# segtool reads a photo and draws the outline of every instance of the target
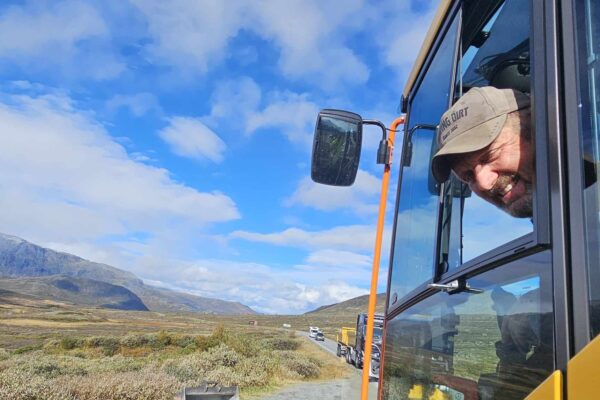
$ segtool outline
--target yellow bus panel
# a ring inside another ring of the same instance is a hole
[[[578,354],[569,361],[567,365],[567,396],[569,400],[579,400],[596,399],[600,398],[600,394],[598,386],[599,381],[598,368],[600,365],[600,336],[598,336],[581,350]]]

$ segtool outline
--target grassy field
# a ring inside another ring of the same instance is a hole
[[[2,298],[0,302],[0,399],[171,399],[185,386],[197,386],[209,380],[224,385],[239,385],[245,400],[289,383],[311,380],[333,379],[347,376],[349,369],[336,358],[295,335],[295,330],[307,330],[309,325],[319,325],[332,334],[337,326],[346,322],[342,316],[337,318],[314,316],[223,316],[176,313],[130,312],[106,309],[81,308],[70,305],[24,298]],[[290,329],[281,328],[283,323],[292,324]],[[249,321],[257,321],[258,326],[250,325]]]

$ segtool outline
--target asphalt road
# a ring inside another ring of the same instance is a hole
[[[327,338],[326,337],[324,341],[317,341],[312,338],[309,337],[309,333],[308,332],[300,331],[296,331],[296,334],[300,336],[304,337],[334,355],[336,355],[337,347],[337,342],[329,339]]]

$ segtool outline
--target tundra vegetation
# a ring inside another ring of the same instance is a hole
[[[84,309],[58,304],[6,304],[0,304],[0,399],[13,400],[33,400],[140,399],[144,400],[171,399],[185,386],[198,386],[206,382],[216,382],[223,386],[239,385],[243,399],[251,399],[285,384],[313,380],[333,379],[346,376],[349,370],[332,355],[327,354],[306,340],[295,335],[294,330],[277,328],[284,317],[278,316],[271,321],[265,316],[260,316],[259,326],[249,326],[248,316],[231,317],[191,314],[132,312],[88,308]]]
[[[320,378],[344,376],[345,371],[334,361],[317,353],[310,343],[296,337],[293,332],[281,333],[273,330],[268,332],[240,332],[218,325],[210,335],[195,335],[177,334],[161,331],[157,333],[129,334],[120,337],[112,336],[95,336],[87,337],[65,336],[61,339],[49,339],[40,346],[25,346],[12,351],[0,350],[0,399],[48,399],[171,399],[185,386],[198,386],[206,382],[216,382],[224,386],[239,385],[244,394],[252,395],[286,383]]]

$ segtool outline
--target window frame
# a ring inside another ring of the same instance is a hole
[[[576,5],[577,0],[566,0],[561,3],[562,29],[562,59],[564,67],[564,101],[565,125],[564,150],[567,155],[568,170],[567,174],[569,203],[579,207],[571,206],[568,212],[571,253],[570,254],[570,270],[572,309],[578,311],[572,314],[571,322],[573,327],[572,342],[572,354],[577,353],[590,342],[590,316],[588,276],[587,265],[585,226],[583,169],[581,163],[583,156],[581,149],[581,128],[578,105],[582,96],[579,90],[580,72],[578,67]],[[566,140],[568,135],[573,140]]]
[[[403,127],[403,139],[399,173],[394,211],[394,218],[390,251],[387,285],[388,296],[386,296],[385,313],[387,319],[389,315],[396,314],[407,307],[408,304],[414,304],[415,300],[422,298],[422,294],[427,290],[427,285],[431,282],[431,278],[435,275],[435,264],[437,264],[437,255],[434,254],[431,276],[421,284],[408,293],[401,297],[392,299],[390,291],[392,284],[392,274],[394,262],[394,253],[397,230],[397,217],[399,209],[403,174],[403,167],[405,162],[408,134],[411,126],[410,113],[415,97],[420,87],[431,64],[453,23],[455,18],[459,17],[458,26],[458,32],[454,46],[454,52],[451,71],[452,75],[449,85],[449,99],[452,100],[455,81],[457,62],[456,57],[460,42],[462,25],[461,11],[461,1],[459,0],[450,6],[439,32],[428,53],[421,69],[407,98],[400,101],[407,106],[409,119]],[[437,229],[436,227],[435,242],[433,252],[437,252],[439,244]]]
[[[434,263],[431,276],[424,277],[423,283],[401,298],[392,299],[390,294],[386,302],[386,319],[390,319],[401,312],[437,291],[428,287],[430,283],[446,284],[458,279],[466,279],[472,276],[550,247],[553,237],[561,238],[555,233],[563,228],[564,216],[551,220],[551,203],[562,203],[561,191],[551,190],[551,182],[560,187],[561,181],[558,166],[548,160],[555,160],[553,151],[555,138],[542,134],[535,134],[536,160],[536,180],[534,196],[533,232],[503,244],[466,262],[456,269],[444,272],[439,257],[439,251],[442,234],[441,230],[443,207],[443,187],[440,188],[438,207]],[[553,6],[530,0],[530,11],[531,27],[530,42],[535,50],[530,53],[532,68],[531,92],[533,116],[532,127],[535,132],[558,132],[558,85],[556,57],[556,42],[555,33],[546,38],[547,32],[556,32],[556,23],[547,20],[553,18],[554,10]],[[426,73],[454,18],[459,14],[459,29],[462,29],[462,1],[458,0],[452,4],[438,36],[419,73],[416,82],[405,99],[410,117],[410,109]],[[396,220],[394,220],[388,279],[388,290],[391,286],[396,235]],[[462,37],[459,31],[454,59],[451,92],[451,100],[454,95],[458,54]],[[561,293],[565,292],[564,257],[561,253],[556,260],[559,264],[558,273],[563,276],[558,288]],[[395,211],[397,216],[402,180],[402,166],[399,173]],[[560,320],[565,320],[566,305],[562,303]],[[409,124],[404,127],[404,145],[406,141]],[[549,58],[552,66],[550,73],[546,73]],[[555,334],[566,334],[566,330]],[[535,101],[538,99],[547,99],[547,101]],[[551,51],[547,52],[549,46]]]
[[[468,277],[480,272],[511,261],[525,255],[542,250],[550,244],[549,225],[550,208],[547,200],[549,196],[548,178],[546,172],[548,168],[548,155],[547,139],[545,135],[535,134],[534,138],[536,153],[536,181],[534,194],[533,215],[533,228],[532,232],[514,239],[488,251],[464,263],[460,267],[444,273],[440,260],[436,260],[436,282],[445,283],[464,277]],[[532,128],[534,132],[548,132],[545,128],[547,124],[543,117],[547,112],[544,103],[536,102],[536,98],[544,98],[545,84],[535,77],[544,76],[545,64],[542,56],[543,52],[537,51],[538,54],[530,53],[530,62],[533,67],[531,87],[532,115],[533,113]],[[530,44],[536,39],[535,31],[541,28],[535,24],[536,2],[530,2],[530,19],[531,23]],[[438,219],[438,244],[441,238],[441,219],[443,207],[440,207],[440,215]],[[445,200],[440,195],[440,205]],[[529,46],[539,50],[539,46]],[[439,191],[443,193],[443,188]]]
[[[522,264],[527,264],[531,266],[535,265],[535,267],[524,268],[526,269],[533,268],[537,269],[540,274],[536,275],[540,280],[539,285],[536,289],[540,290],[541,288],[549,289],[548,285],[553,285],[553,273],[549,270],[542,274],[541,271],[545,271],[545,266],[547,262],[552,256],[550,248],[543,251],[534,253],[526,257],[514,260],[515,265],[503,264],[500,268],[484,272],[473,279],[478,279],[487,273],[488,276],[505,277],[511,278],[527,276],[527,274],[523,274],[519,268]],[[428,301],[436,297],[450,299],[450,296],[469,296],[469,301],[479,295],[476,293],[472,293],[462,292],[458,294],[449,294],[437,291],[435,292],[425,300]],[[544,304],[544,300],[548,300],[549,296],[553,297],[554,295],[550,290],[543,290],[539,293],[543,296],[538,304]],[[394,317],[387,320],[387,324],[393,324],[396,319],[401,318],[403,313],[394,314]],[[434,299],[433,303],[429,303],[429,305],[441,305],[446,303],[442,301],[436,302]],[[413,314],[413,316],[415,311],[411,307],[416,306],[418,310],[422,303],[421,303],[417,305],[414,304],[410,307]],[[556,353],[556,340],[554,340],[554,356]],[[485,291],[491,294],[490,287],[492,286],[488,286]],[[553,362],[555,368],[557,368],[556,363],[557,361],[555,356]],[[498,281],[489,280],[491,284],[498,283]],[[476,282],[471,282],[476,284],[475,288],[479,288]],[[488,316],[492,316],[493,312],[489,312]],[[384,375],[383,382],[386,382],[386,378]],[[503,329],[499,327],[499,334]],[[415,348],[414,346],[406,346],[408,347]],[[543,297],[545,293],[548,297]],[[462,319],[460,319],[460,324],[462,324]],[[461,379],[465,377],[457,376]],[[452,343],[456,343],[454,339]],[[417,350],[420,346],[416,346]],[[453,373],[451,375],[458,376]],[[458,334],[461,334],[460,329]],[[540,263],[541,260],[544,263]],[[506,283],[511,281],[505,281]],[[554,336],[554,331],[552,333]]]

